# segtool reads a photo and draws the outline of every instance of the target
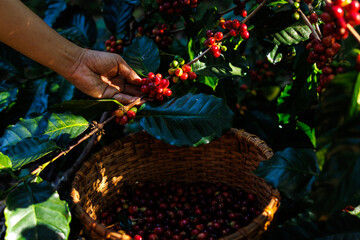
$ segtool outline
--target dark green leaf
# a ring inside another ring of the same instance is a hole
[[[155,43],[150,38],[143,36],[145,37],[139,37],[135,38],[131,45],[124,49],[123,57],[126,62],[140,75],[145,76],[150,72],[156,72],[159,67],[160,63],[160,58],[159,51]]]
[[[280,240],[286,240],[290,239],[297,240],[313,239],[316,240],[346,240],[359,239],[360,235],[360,220],[356,217],[349,214],[342,213],[332,216],[325,221],[317,221],[314,214],[307,212],[298,215],[298,216],[285,222],[285,223],[277,226],[268,232],[265,236],[264,240],[271,240],[275,239]]]
[[[273,34],[272,37],[273,42],[277,45],[283,44],[288,45],[292,45],[297,44],[308,39],[311,32],[310,28],[304,23],[301,21],[290,26],[279,32]]]
[[[312,128],[308,125],[300,121],[298,121],[296,122],[297,128],[298,129],[304,132],[309,138],[314,147],[316,147],[316,143],[315,128]]]
[[[141,1],[139,0],[124,0],[126,3],[131,4],[136,6],[140,5]]]
[[[282,53],[278,53],[279,45],[275,45],[271,52],[270,51],[267,55],[267,60],[268,58],[269,62],[275,64],[281,61],[282,59]]]
[[[233,113],[226,105],[222,99],[210,95],[200,94],[188,94],[178,98],[174,98],[161,104],[151,103],[147,103],[144,109],[138,113],[138,117],[141,117],[140,123],[145,130],[153,136],[169,144],[180,146],[192,146],[202,140],[202,143],[206,142],[210,142],[213,138],[221,136],[225,130],[231,128],[232,124]],[[207,137],[207,141],[203,140]]]
[[[205,36],[206,31],[209,29],[213,29],[216,21],[217,21],[218,17],[218,12],[216,7],[214,7],[206,10],[202,16],[200,20],[196,21],[192,18],[188,21],[187,22],[185,30],[186,34],[192,38],[195,38],[194,44],[199,44],[197,43],[196,43],[199,37],[204,36]]]
[[[356,71],[353,71],[342,74],[337,74],[335,78],[328,85],[323,95],[320,103],[316,113],[317,120],[318,126],[317,124],[318,135],[327,135],[335,130],[338,126],[342,126],[347,120],[358,113],[358,105],[357,101],[359,89],[357,89],[359,82],[359,75]]]
[[[196,80],[198,82],[206,85],[210,87],[215,91],[216,88],[218,84],[219,80],[218,78],[214,77],[202,76],[198,76]]]
[[[70,5],[61,15],[58,19],[56,24],[52,27],[56,29],[61,29],[59,33],[70,40],[79,45],[84,47],[91,48],[96,41],[97,35],[97,31],[96,24],[92,16],[86,13],[81,9],[74,6],[70,7]]]
[[[48,154],[58,148],[55,142],[51,140],[32,137],[34,138],[27,138],[22,140],[15,145],[8,148],[4,153],[10,158],[12,165],[12,170],[18,170],[22,167],[27,164],[35,161]]]
[[[218,58],[214,58],[211,54],[207,54],[198,61],[192,65],[192,70],[199,75],[213,77],[218,78],[222,78],[236,76],[245,76],[245,70],[247,69],[247,65],[245,60],[243,56],[237,51],[230,49]]]
[[[313,72],[312,68],[306,61],[306,56],[304,59],[304,52],[298,56],[294,66],[294,70],[295,78],[291,84],[286,86],[279,96],[278,100],[278,104],[279,122],[284,124],[288,123],[287,117],[289,121],[294,120],[302,114],[310,109],[314,105],[317,103],[317,94],[316,87],[317,77]]]
[[[47,85],[48,83],[46,80],[42,79],[35,82],[39,82],[35,85],[37,86],[34,92],[34,97],[29,109],[28,110],[25,116],[25,118],[30,118],[30,117],[45,113],[47,109],[48,105],[48,95],[46,92]]]
[[[0,42],[0,69],[2,69],[14,75],[23,75],[24,68],[22,60],[21,54],[13,49],[4,44]]]
[[[52,77],[47,79],[49,82],[49,106],[53,106],[52,105],[61,103],[65,101],[69,101],[73,98],[75,90],[75,89],[74,85],[61,76],[60,75],[56,75]]]
[[[134,9],[134,6],[122,0],[102,0],[103,10],[103,17],[106,25],[110,32],[115,36],[119,36],[126,28],[130,19],[132,18],[132,14]]]
[[[11,161],[9,157],[6,155],[4,155],[1,151],[0,154],[0,172],[2,168],[3,169],[9,168],[10,170],[12,167]]]
[[[70,112],[76,115],[80,115],[87,119],[91,119],[100,115],[104,112],[106,111],[110,111],[116,107],[116,106],[121,105],[119,102],[113,99],[102,99],[98,100],[74,100],[68,101],[58,104],[53,105],[50,109],[51,111],[56,112]]]
[[[44,20],[51,28],[56,21],[56,20],[62,12],[66,9],[67,5],[67,0],[46,0],[46,5],[47,3],[48,7],[44,14]]]
[[[88,121],[80,116],[76,116],[69,113],[51,113],[43,116],[39,116],[34,118],[20,120],[16,125],[10,126],[5,130],[4,135],[0,139],[0,148],[7,148],[17,144],[17,143],[26,138],[36,137],[44,139],[53,140],[60,146],[65,145],[83,132],[88,128]]]
[[[6,108],[13,102],[17,99],[18,87],[14,86],[5,83],[1,83],[3,84],[0,84],[0,112],[4,110]]]
[[[313,211],[320,215],[329,215],[336,211],[343,209],[346,205],[351,205],[355,206],[360,204],[360,120],[360,115],[345,124],[336,130],[331,140],[331,145],[325,157],[325,163],[322,171],[318,179],[314,182],[312,196],[315,202]]]
[[[292,199],[302,198],[306,193],[310,192],[312,182],[319,173],[319,169],[317,163],[315,151],[311,149],[305,149],[287,148],[283,151],[279,151],[268,161],[261,162],[259,166],[254,173],[258,176],[264,179],[278,189],[288,197]]]
[[[67,239],[69,235],[70,229],[69,225],[71,220],[71,216],[69,208],[66,202],[60,199],[58,193],[54,191],[50,184],[46,182],[43,182],[38,184],[34,183],[22,185],[8,195],[6,203],[5,214],[5,222],[7,229],[5,239],[8,240],[21,240],[26,239],[37,240],[52,239],[56,240]]]

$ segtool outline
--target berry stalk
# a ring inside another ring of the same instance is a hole
[[[296,10],[298,11],[296,12],[298,12],[305,23],[311,30],[314,36],[317,40],[320,40],[320,36],[319,35],[310,22],[306,16],[302,11],[300,8]],[[292,0],[288,0],[289,3],[293,5],[294,3],[294,1]]]
[[[355,37],[359,44],[360,44],[360,36],[359,34],[354,28],[351,24],[347,23],[347,28],[351,34]]]

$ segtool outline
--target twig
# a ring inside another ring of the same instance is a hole
[[[255,8],[241,23],[245,24],[248,20],[249,20],[265,5],[266,1],[267,0],[265,0]],[[206,50],[189,62],[185,64],[191,65],[197,61],[207,53],[210,51],[211,47],[208,47]],[[225,34],[222,40],[222,41],[229,37],[230,35],[229,31],[227,34]]]
[[[351,34],[355,37],[359,44],[360,44],[360,36],[358,32],[354,29],[352,25],[348,23],[347,26],[348,29]]]
[[[248,16],[241,22],[244,23],[244,24],[254,16],[265,4],[267,0],[263,0]]]
[[[306,16],[302,11],[301,9],[297,9],[297,13],[298,12],[305,23],[311,30],[315,38],[316,39],[320,40],[320,37],[317,32],[312,25]],[[292,0],[287,0],[289,3],[293,5],[294,3],[294,1]]]
[[[238,7],[236,6],[235,6],[231,8],[219,13],[218,16],[220,16],[220,17],[236,9]]]
[[[186,30],[184,29],[186,28],[177,28],[179,29],[175,29],[168,32],[171,34],[173,34],[178,33]]]
[[[56,186],[56,188],[60,194],[63,191],[75,172],[78,170],[82,163],[88,156],[94,146],[96,142],[97,136],[95,133],[94,135],[92,135],[89,141],[85,147],[81,154],[76,160],[72,167],[65,172],[62,177]],[[108,116],[109,112],[104,112],[101,117],[99,121],[101,124]]]

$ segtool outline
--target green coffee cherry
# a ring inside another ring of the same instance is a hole
[[[138,109],[136,107],[132,107],[131,109],[130,107],[130,111],[134,111],[132,112],[137,113]]]
[[[300,7],[300,3],[298,2],[296,2],[292,5],[296,8],[294,9],[299,9]]]
[[[223,45],[221,47],[221,51],[223,51],[223,52],[227,51],[227,47]]]
[[[293,15],[293,17],[295,20],[299,20],[300,18],[300,14],[297,12],[296,11]]]
[[[179,58],[178,61],[179,65],[181,66],[185,64],[185,60],[183,58]]]
[[[174,60],[170,63],[170,67],[173,68],[174,68],[178,67],[179,63],[178,61]]]

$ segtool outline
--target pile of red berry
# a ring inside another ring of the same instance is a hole
[[[152,30],[153,37],[155,38],[155,42],[159,45],[158,46],[165,48],[172,44],[172,39],[170,36],[170,34],[168,26],[166,24],[162,24],[161,23],[157,24],[157,27]]]
[[[238,19],[230,20],[226,20],[222,18],[221,18],[219,22],[219,25],[221,28],[229,30],[229,34],[232,36],[236,36],[240,34],[240,35],[244,40],[248,39],[250,35],[247,29],[247,25],[243,23],[241,23]]]
[[[198,5],[200,0],[157,0],[158,7],[160,12],[165,12],[170,15],[175,14],[173,13],[178,13],[178,14],[182,13],[184,8],[188,8],[188,7],[192,8],[196,8]]]
[[[119,125],[124,125],[128,123],[130,123],[135,120],[136,114],[138,109],[135,107],[131,107],[125,114],[124,111],[122,109],[118,109],[113,112],[114,116],[115,114],[115,119],[116,123],[121,124]]]
[[[141,91],[144,93],[148,94],[149,99],[150,98],[154,98],[159,101],[163,101],[165,95],[167,97],[171,96],[172,92],[168,87],[170,83],[168,79],[164,79],[162,75],[159,73],[155,74],[151,72],[149,72],[147,78],[142,78],[141,81],[142,86],[141,87]]]
[[[184,81],[190,79],[188,80],[193,80],[197,78],[197,76],[195,72],[191,71],[191,66],[187,64],[185,64],[185,60],[182,58],[178,58],[177,56],[177,58],[173,60],[170,64],[170,67],[168,71],[169,75],[170,75],[173,82],[176,83],[180,80]]]
[[[236,6],[237,5],[235,9],[234,10],[234,14],[237,16],[241,15],[239,16],[246,17],[247,15],[247,10],[246,12],[245,7],[246,1],[234,0],[233,1],[233,2]]]
[[[100,214],[100,222],[115,231],[125,233],[133,238],[138,240],[145,239],[153,240],[178,239],[217,239],[235,232],[252,221],[261,212],[256,207],[256,195],[239,190],[236,190],[225,184],[221,183],[207,183],[201,182],[189,184],[180,182],[160,183],[144,182],[140,182],[132,186],[125,187],[111,208],[104,211]]]
[[[119,39],[117,40],[115,36],[112,36],[107,40],[105,42],[106,51],[108,52],[121,54],[122,53],[124,48],[123,41],[124,40]]]

